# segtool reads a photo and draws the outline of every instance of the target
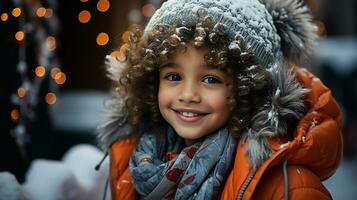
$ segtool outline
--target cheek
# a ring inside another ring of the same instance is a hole
[[[158,98],[158,103],[160,110],[164,107],[169,105],[170,99],[171,99],[170,94],[167,89],[163,88],[164,87],[159,87]]]
[[[221,113],[229,112],[229,92],[223,91],[225,92],[219,92],[211,93],[206,96],[206,98],[209,102],[210,106],[216,111],[218,111]]]

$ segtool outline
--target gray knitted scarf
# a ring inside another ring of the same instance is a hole
[[[145,199],[173,199],[177,200],[190,199],[214,199],[217,195],[230,169],[234,154],[236,145],[236,141],[226,128],[219,129],[218,131],[207,136],[201,140],[190,146],[185,147],[183,139],[177,135],[170,126],[169,128],[159,128],[153,131],[143,134],[137,147],[134,151],[130,160],[129,166],[133,182],[137,192]]]

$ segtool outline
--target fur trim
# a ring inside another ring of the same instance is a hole
[[[250,127],[245,131],[244,131],[241,143],[250,142],[247,150],[247,154],[251,161],[253,168],[256,169],[266,160],[270,157],[273,152],[268,142],[269,138],[280,137],[292,137],[288,131],[288,124],[301,118],[306,111],[304,103],[304,97],[310,91],[302,87],[290,69],[282,64],[283,65],[277,65],[270,71],[272,75],[273,87],[274,88],[271,92],[271,105],[266,107],[267,108],[258,113],[252,118]]]
[[[123,108],[124,101],[120,98],[118,94],[113,93],[112,97],[105,106],[107,109],[104,118],[104,123],[97,127],[98,137],[99,143],[101,148],[106,152],[114,142],[119,139],[125,138],[129,136],[133,133],[134,129],[127,122],[127,117],[126,112]]]
[[[98,141],[101,148],[106,152],[114,142],[119,139],[125,138],[129,136],[134,132],[134,128],[127,123],[127,112],[124,108],[125,100],[119,96],[118,92],[112,92],[112,96],[110,100],[106,102],[105,106],[106,108],[106,112],[104,117],[104,121],[101,125],[97,127],[98,137]],[[122,62],[117,59],[113,57],[108,55],[105,61],[107,73],[107,77],[113,81],[118,82],[125,65],[125,62]]]
[[[259,0],[264,4],[271,15],[278,33],[281,38],[281,49],[285,57],[296,64],[299,64],[311,54],[316,44],[316,40],[318,37],[317,33],[318,29],[316,25],[312,21],[312,16],[308,7],[300,0]]]
[[[125,62],[122,62],[118,60],[119,59],[112,56],[108,55],[105,58],[105,64],[107,73],[106,74],[108,78],[115,82],[117,82],[119,78],[121,73],[125,66]]]

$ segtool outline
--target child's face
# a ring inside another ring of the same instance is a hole
[[[191,45],[187,45],[187,52],[178,52],[168,61],[160,67],[160,80],[158,98],[159,108],[163,117],[175,130],[180,136],[186,139],[186,144],[192,143],[193,141],[213,132],[223,126],[224,126],[230,116],[230,111],[228,101],[230,97],[231,93],[228,87],[232,79],[224,72],[217,69],[209,68],[204,61],[204,56],[208,49],[202,48],[198,49]]]

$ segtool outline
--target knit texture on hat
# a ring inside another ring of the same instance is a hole
[[[163,3],[162,7],[155,12],[145,29],[145,33],[152,31],[156,25],[182,25],[191,26],[196,25],[199,21],[198,13],[200,9],[204,10],[207,16],[212,16],[214,23],[222,23],[226,26],[228,35],[227,39],[232,40],[237,37],[241,37],[246,43],[249,49],[253,52],[258,63],[268,67],[270,65],[281,58],[280,43],[280,38],[275,27],[271,16],[263,4],[256,0],[218,0],[214,1],[210,0],[184,0],[180,1],[174,0],[170,0]]]

